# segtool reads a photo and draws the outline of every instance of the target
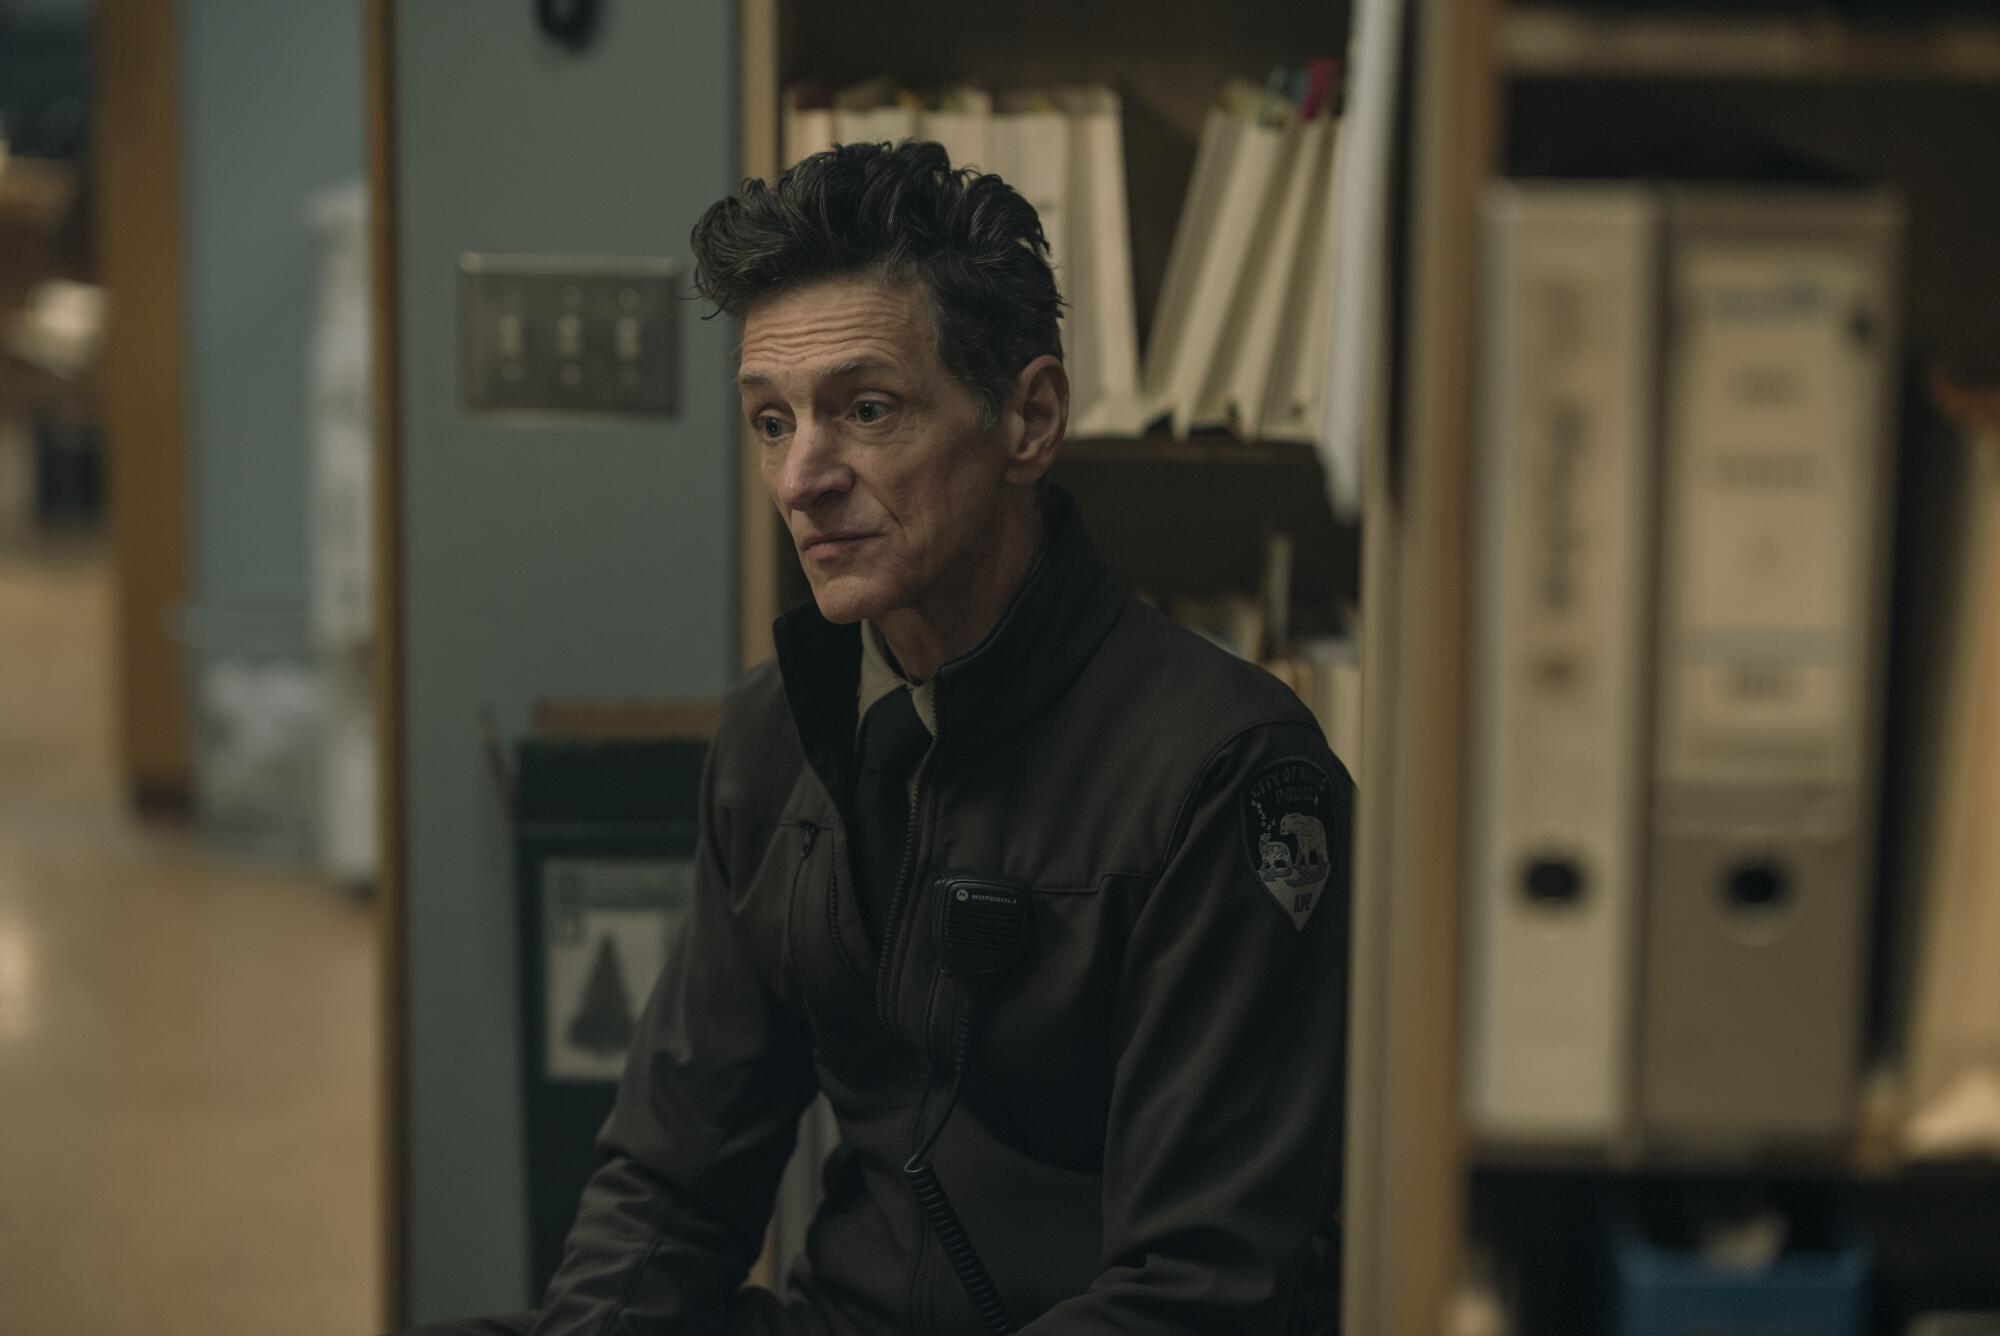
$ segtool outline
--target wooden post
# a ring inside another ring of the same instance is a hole
[[[1368,524],[1393,511],[1390,531],[1370,543],[1393,552],[1387,572],[1371,578],[1371,600],[1387,587],[1391,606],[1372,603],[1391,642],[1369,666],[1392,675],[1391,699],[1368,702],[1377,729],[1386,729],[1382,786],[1363,800],[1383,804],[1364,824],[1364,866],[1379,883],[1379,979],[1373,1042],[1378,1089],[1359,1094],[1379,1102],[1372,1221],[1379,1270],[1372,1330],[1396,1336],[1437,1336],[1460,1278],[1466,1168],[1458,1092],[1466,638],[1467,504],[1476,351],[1478,198],[1493,171],[1498,103],[1495,70],[1496,0],[1419,0],[1414,11],[1407,297],[1397,469]]]
[[[110,308],[102,381],[115,597],[118,726],[122,768],[132,798],[142,810],[186,810],[192,798],[190,699],[175,623],[189,589],[190,529],[188,495],[186,322],[183,272],[178,14],[170,0],[99,0],[93,21],[98,243]]]

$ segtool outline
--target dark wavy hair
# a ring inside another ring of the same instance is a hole
[[[979,399],[988,421],[996,420],[1013,379],[1034,357],[1062,354],[1058,322],[1061,302],[1048,257],[1049,245],[1034,207],[997,176],[951,167],[945,148],[934,142],[911,141],[900,144],[851,143],[806,157],[779,176],[774,186],[755,178],[707,209],[692,230],[696,288],[720,310],[739,317],[758,300],[828,277],[873,276],[917,281],[929,302],[941,362]]]

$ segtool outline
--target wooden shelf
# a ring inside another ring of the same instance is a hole
[[[1865,1239],[1871,1254],[1871,1331],[1902,1331],[1911,1314],[1956,1305],[1955,1296],[1990,1293],[2000,1226],[2000,1197],[1989,1165],[1920,1164],[1877,1175],[1793,1166],[1714,1170],[1564,1171],[1478,1171],[1471,1185],[1473,1233],[1495,1251],[1508,1279],[1510,1329],[1529,1334],[1608,1330],[1616,1281],[1607,1244],[1618,1217],[1667,1221],[1754,1207],[1783,1210],[1804,1247]]]
[[[1066,441],[1059,449],[1058,462],[1102,464],[1239,466],[1250,468],[1310,468],[1314,461],[1314,446],[1289,442],[1245,442],[1223,432],[1201,432],[1179,441],[1162,431],[1134,438],[1101,438]]]
[[[1686,1154],[1627,1159],[1614,1152],[1474,1144],[1469,1166],[1477,1178],[1493,1182],[1547,1177],[1612,1181],[1666,1180],[1721,1181],[1756,1179],[1776,1182],[1825,1181],[1859,1185],[1890,1184],[1976,1188],[1991,1193],[2000,1188],[2000,1161],[1977,1157],[1886,1158],[1866,1148],[1762,1153],[1735,1158]]]
[[[1886,1148],[1860,1144],[1822,1149],[1718,1151],[1702,1152],[1669,1148],[1642,1148],[1636,1145],[1593,1148],[1478,1141],[1468,1146],[1470,1167],[1477,1173],[1494,1176],[1577,1175],[1616,1178],[1709,1178],[1836,1179],[1862,1183],[1952,1170],[1952,1163],[1903,1160]]]
[[[1334,521],[1316,449],[1309,445],[1280,443],[1247,444],[1218,431],[1175,441],[1163,433],[1134,438],[1067,442],[1059,449],[1052,478],[1075,495],[1100,552],[1125,587],[1155,594],[1210,595],[1257,590],[1269,534],[1290,534],[1295,541],[1294,592],[1302,607],[1333,606],[1352,599],[1358,580],[1357,530]]]
[[[2000,23],[1964,21],[1932,24],[1856,23],[1825,17],[1738,17],[1723,15],[1619,16],[1583,13],[1540,5],[1506,11],[1499,32],[1502,70],[1514,77],[1610,78],[1823,82],[1866,81],[2000,84]]]

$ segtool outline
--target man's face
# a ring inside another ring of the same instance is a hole
[[[948,592],[967,578],[1001,505],[1005,459],[999,432],[983,422],[978,399],[947,370],[937,355],[929,307],[914,283],[840,278],[764,299],[745,315],[739,379],[743,410],[759,443],[762,477],[791,534],[822,615],[838,624],[874,618]]]

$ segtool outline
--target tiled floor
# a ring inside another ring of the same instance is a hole
[[[205,849],[189,830],[144,828],[128,815],[114,768],[108,572],[93,547],[0,552],[0,1330],[26,1334],[325,1333],[352,1336],[377,1329],[375,955],[369,911],[318,881],[241,865]]]

